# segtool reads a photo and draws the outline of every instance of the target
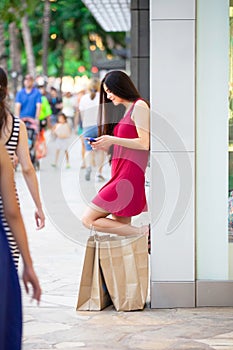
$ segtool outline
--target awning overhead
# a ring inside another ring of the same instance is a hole
[[[83,2],[90,11],[97,21],[106,32],[123,32],[121,31],[128,32],[131,26],[130,9],[130,0],[82,0]]]

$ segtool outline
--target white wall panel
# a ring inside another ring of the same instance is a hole
[[[195,1],[191,0],[152,0],[153,5],[151,9],[151,18],[154,19],[194,19],[195,17]]]
[[[152,21],[151,26],[151,37],[153,41],[151,45],[151,100],[152,112],[162,117],[166,122],[160,132],[165,136],[171,127],[181,139],[187,151],[194,151],[195,147],[194,130],[195,130],[194,119],[195,75],[195,47],[194,43],[195,37],[195,26],[194,21],[182,20],[184,21]],[[170,151],[184,151],[184,147],[176,143],[171,139],[166,146]],[[160,143],[153,138],[151,148],[154,151],[163,150]],[[152,134],[157,134],[157,126],[152,114]]]
[[[199,0],[197,8],[198,19],[197,24],[197,73],[196,77],[197,91],[196,122],[197,126],[196,131],[197,170],[196,175],[197,217],[197,278],[201,280],[224,280],[228,278],[228,183],[228,117],[229,43],[229,0]]]
[[[153,234],[152,237],[152,252],[151,275],[152,281],[181,281],[186,282],[195,280],[195,260],[194,251],[195,247],[194,232],[194,163],[195,161],[193,153],[181,152],[152,152],[151,159],[151,177],[153,180],[153,185],[151,191],[151,221]]]

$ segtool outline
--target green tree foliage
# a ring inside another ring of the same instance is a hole
[[[125,46],[125,33],[106,33],[95,20],[91,13],[85,6],[82,1],[64,0],[53,0],[51,3],[51,11],[48,54],[48,75],[62,76],[63,75],[70,75],[74,76],[83,73],[78,73],[78,67],[83,66],[86,68],[85,73],[90,71],[92,63],[89,47],[92,43],[90,40],[90,33],[97,33],[102,40],[106,53],[111,53],[114,47],[109,48],[107,43],[109,35],[112,39],[112,42],[116,45]],[[28,16],[28,22],[32,38],[34,55],[36,60],[37,72],[43,74],[42,65],[42,61],[43,49],[42,44],[43,22],[44,0],[25,0],[25,7],[22,2],[17,0],[0,0],[0,18],[4,19],[5,27],[12,21],[16,22],[17,26],[21,29],[21,22],[20,20],[26,12]],[[24,72],[28,69],[26,65],[27,59],[23,42],[21,37],[21,59]],[[8,42],[7,39],[7,30],[6,33],[6,46]]]
[[[0,3],[0,19],[9,23],[15,21],[20,20],[25,13],[32,13],[34,8],[38,2],[38,0],[26,0],[23,2],[16,0],[1,0]]]

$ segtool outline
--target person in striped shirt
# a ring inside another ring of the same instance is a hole
[[[45,224],[45,216],[42,207],[41,199],[40,198],[38,182],[35,170],[31,161],[28,146],[28,140],[26,127],[23,121],[22,121],[17,117],[13,116],[7,106],[6,102],[8,82],[6,72],[0,66],[0,140],[5,146],[12,161],[12,166],[14,166],[14,156],[16,155],[21,166],[22,172],[28,188],[34,202],[36,208],[35,211],[35,217],[37,228],[42,229]],[[19,260],[19,251],[16,243],[6,219],[4,213],[2,201],[0,196],[0,214],[2,217],[3,224],[8,238],[11,252],[17,268]]]

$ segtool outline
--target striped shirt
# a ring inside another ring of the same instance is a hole
[[[13,161],[15,153],[18,143],[20,127],[20,119],[17,117],[12,116],[13,120],[11,133],[9,137],[9,138],[5,144],[5,147],[13,163]],[[2,199],[0,195],[0,213],[5,231],[7,236],[11,252],[16,265],[17,266],[18,265],[19,253],[18,248],[12,233],[11,232],[10,228],[5,218],[3,207]]]

